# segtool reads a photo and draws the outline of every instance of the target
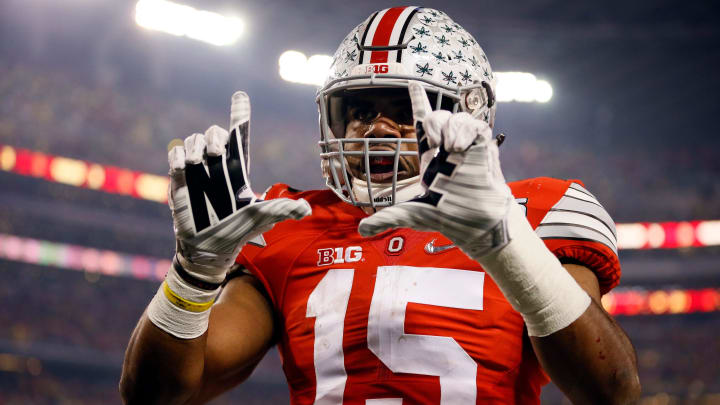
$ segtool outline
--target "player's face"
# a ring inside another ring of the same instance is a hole
[[[413,124],[412,111],[406,89],[380,89],[373,91],[365,91],[352,98],[348,99],[345,110],[345,138],[395,138],[416,139],[416,133]],[[392,181],[394,160],[394,156],[370,157],[370,181],[376,183],[388,183]],[[399,160],[397,180],[403,180],[419,174],[419,160],[417,156],[404,156],[400,155]],[[347,161],[350,172],[354,177],[367,181],[364,156],[348,156]],[[370,144],[370,151],[395,151],[398,145],[394,142]],[[417,143],[401,143],[400,150],[405,151],[417,151]],[[347,150],[355,151],[363,149],[363,143],[351,143],[346,146]]]

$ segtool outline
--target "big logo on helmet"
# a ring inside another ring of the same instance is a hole
[[[389,72],[389,65],[385,64],[374,64],[370,65],[367,65],[365,69],[366,69],[366,73],[370,73],[385,74]]]

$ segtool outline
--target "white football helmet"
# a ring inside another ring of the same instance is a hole
[[[316,97],[320,112],[321,148],[321,162],[326,184],[344,201],[363,207],[382,207],[410,199],[421,192],[418,173],[413,177],[398,180],[398,170],[411,157],[417,157],[416,145],[418,139],[396,138],[345,138],[348,105],[355,96],[382,89],[382,96],[376,92],[369,94],[394,100],[401,94],[407,98],[399,103],[410,108],[407,85],[412,80],[420,82],[437,108],[466,112],[493,125],[495,112],[494,90],[496,81],[486,55],[473,37],[444,13],[434,9],[414,7],[396,7],[375,12],[346,36],[335,53],[328,78]],[[383,158],[389,164],[389,158],[393,159],[391,176],[372,176],[370,161]],[[353,175],[348,166],[351,160],[362,164],[363,176]],[[413,117],[410,109],[406,115]],[[391,151],[386,145],[394,145]]]

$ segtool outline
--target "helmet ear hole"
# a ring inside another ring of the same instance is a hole
[[[479,88],[475,88],[466,94],[463,100],[465,109],[471,114],[480,108],[482,108],[486,103],[485,95],[483,93]]]

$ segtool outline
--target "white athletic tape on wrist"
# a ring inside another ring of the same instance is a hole
[[[541,337],[549,335],[568,326],[583,314],[591,302],[591,298],[577,283],[532,229],[519,205],[513,202],[508,215],[508,229],[511,240],[509,244],[500,250],[475,259],[479,262],[496,283],[515,310],[521,313],[527,326],[529,335]]]
[[[220,292],[219,288],[215,290],[203,290],[189,284],[183,280],[171,265],[165,280],[156,293],[147,310],[149,320],[162,330],[176,337],[183,339],[191,339],[201,336],[208,328],[211,304]],[[207,307],[207,309],[200,311],[187,310],[180,307],[185,300],[192,306]],[[172,302],[173,294],[177,304]]]

